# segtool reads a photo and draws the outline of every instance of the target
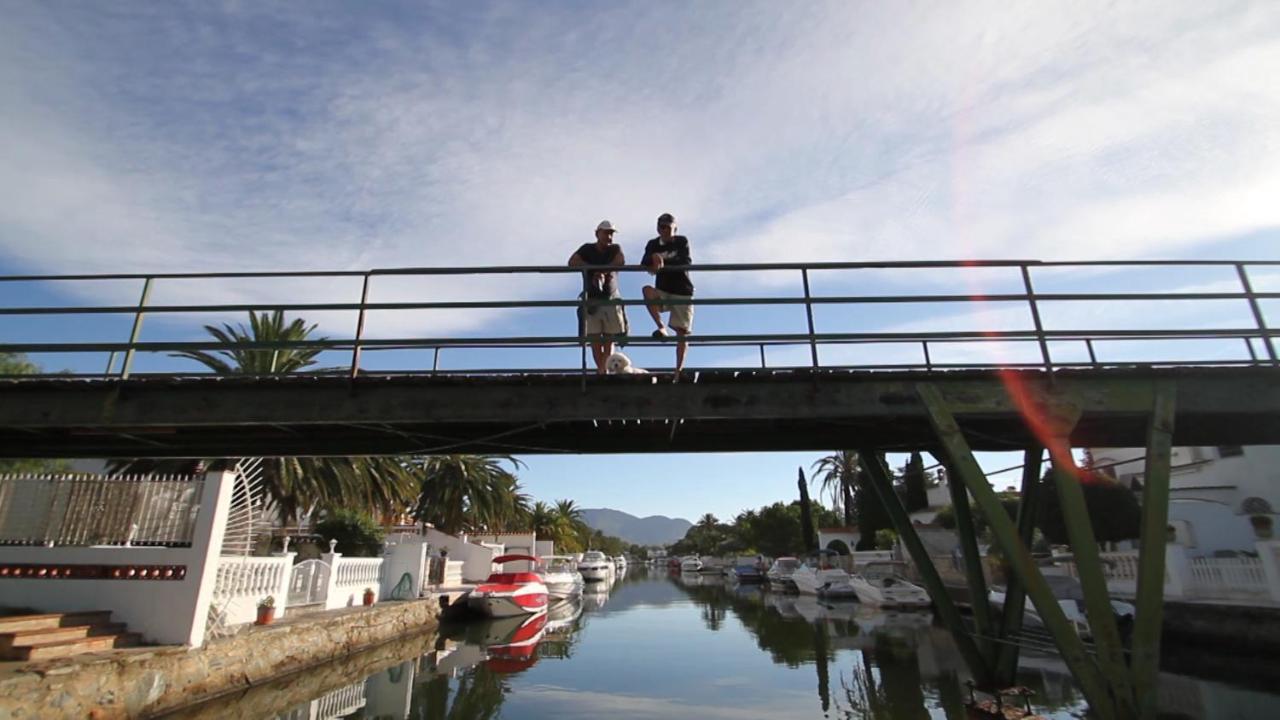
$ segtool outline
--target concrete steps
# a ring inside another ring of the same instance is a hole
[[[57,658],[98,651],[137,645],[140,641],[139,634],[128,632],[124,624],[110,622],[110,611],[91,611],[93,612],[58,613],[4,617],[0,619],[0,659],[25,661]]]

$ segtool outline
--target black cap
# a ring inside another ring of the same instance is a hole
[[[669,225],[675,225],[675,219],[673,215],[669,213],[663,213],[658,217],[657,222],[660,225],[666,224]]]

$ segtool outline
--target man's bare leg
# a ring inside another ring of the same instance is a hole
[[[689,333],[688,329],[672,326],[672,328],[680,339],[676,348],[676,364],[675,373],[680,373],[683,369],[685,362],[687,343],[684,339]]]
[[[645,300],[650,302],[646,304],[646,309],[655,323],[657,329],[662,330],[665,326],[660,313],[660,298],[655,288],[651,286],[643,286],[642,293]]]
[[[597,373],[603,375],[606,371],[606,364],[607,358],[610,353],[605,353],[605,342],[598,340],[592,340],[592,353],[597,369]]]

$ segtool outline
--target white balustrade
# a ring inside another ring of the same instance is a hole
[[[365,680],[357,682],[330,692],[312,702],[314,710],[312,717],[318,720],[326,720],[345,717],[365,706],[366,702],[366,687]]]
[[[124,475],[52,474],[48,475],[0,475],[0,545],[95,546],[100,545],[190,547],[204,484],[203,477],[179,475]]]
[[[213,596],[215,599],[250,598],[256,602],[270,595],[274,597],[285,582],[291,566],[291,557],[224,557],[219,559]],[[283,604],[284,597],[275,597],[276,604]]]
[[[383,558],[357,558],[337,557],[334,569],[336,577],[334,585],[339,588],[347,588],[356,586],[377,588],[380,583]]]
[[[1190,562],[1192,590],[1197,597],[1230,599],[1235,598],[1268,597],[1269,593],[1262,561],[1258,558],[1245,557],[1213,558],[1194,558]]]

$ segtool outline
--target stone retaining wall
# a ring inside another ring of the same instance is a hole
[[[433,599],[402,602],[384,602],[368,608],[362,607],[312,614],[268,626],[254,627],[233,637],[210,642],[201,648],[169,647],[126,650],[34,664],[0,677],[0,718],[87,718],[102,719],[147,717],[222,694],[240,690],[400,638],[436,629],[440,605]]]

